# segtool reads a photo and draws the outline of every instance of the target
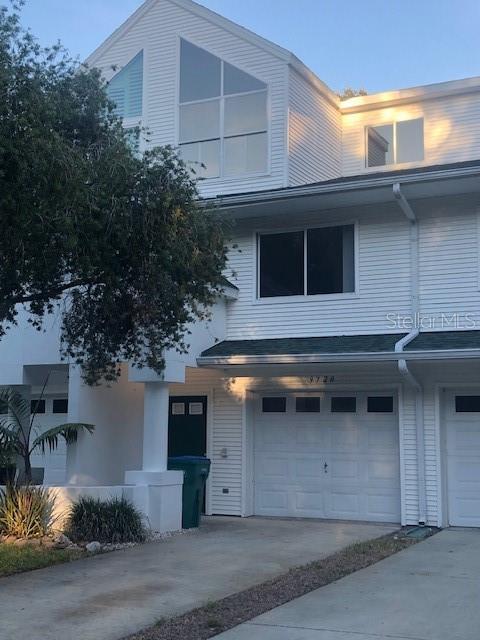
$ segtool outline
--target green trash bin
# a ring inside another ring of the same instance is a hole
[[[168,457],[168,470],[180,470],[184,471],[182,515],[182,528],[186,529],[199,527],[204,500],[205,483],[210,471],[210,461],[207,457],[193,456]]]

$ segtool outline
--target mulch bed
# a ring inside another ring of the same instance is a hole
[[[154,626],[130,636],[125,640],[206,640],[272,609],[366,567],[376,563],[419,541],[405,536],[406,531],[402,530],[395,533],[365,542],[354,544],[328,557],[297,568],[263,583],[173,618],[162,619]]]

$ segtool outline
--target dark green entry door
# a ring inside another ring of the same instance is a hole
[[[200,456],[205,456],[207,451],[206,425],[207,411],[207,400],[206,396],[171,396],[170,400],[168,456],[181,456],[185,455]]]

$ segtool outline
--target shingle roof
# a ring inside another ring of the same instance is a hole
[[[480,349],[480,330],[473,330],[471,331],[453,331],[431,332],[423,332],[415,339],[405,347],[405,351],[443,350]]]
[[[224,357],[240,355],[289,355],[327,353],[331,354],[340,353],[355,353],[364,352],[369,353],[393,351],[396,342],[401,338],[403,334],[380,334],[376,335],[336,336],[297,338],[287,338],[252,340],[236,340],[220,342],[202,353],[200,357]]]
[[[364,353],[393,353],[395,345],[405,334],[372,334],[370,335],[337,336],[262,339],[252,340],[229,340],[221,342],[203,352],[200,357],[266,356],[273,355],[300,355]],[[404,351],[437,351],[465,349],[480,349],[480,331],[469,331],[424,332],[406,346]]]

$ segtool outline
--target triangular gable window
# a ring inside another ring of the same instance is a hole
[[[143,102],[143,49],[120,71],[112,78],[108,85],[107,92],[109,97],[116,105],[116,112],[120,118],[133,118],[142,116]]]
[[[268,152],[267,84],[205,50],[182,39],[180,48],[179,141],[182,155],[195,174],[205,178],[211,177],[234,176],[266,172]]]

